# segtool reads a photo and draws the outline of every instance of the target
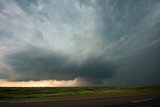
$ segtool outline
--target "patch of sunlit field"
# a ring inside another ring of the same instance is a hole
[[[67,97],[86,96],[110,96],[127,95],[132,95],[147,94],[156,93],[160,93],[160,86],[150,86],[148,87],[0,87],[0,99],[18,99],[35,98],[48,98],[52,97],[56,98]]]

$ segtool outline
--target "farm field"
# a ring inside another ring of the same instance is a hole
[[[138,95],[142,95],[156,93],[160,93],[160,86],[151,86],[147,87],[0,87],[0,99],[20,99],[37,98],[49,98],[56,97],[54,98],[71,97],[86,96],[117,96]]]

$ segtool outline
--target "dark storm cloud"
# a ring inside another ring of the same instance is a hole
[[[112,49],[110,49],[112,57],[116,57],[116,59],[115,63],[119,64],[120,67],[116,70],[116,76],[113,76],[113,79],[109,80],[109,83],[106,79],[106,85],[159,85],[160,83],[160,71],[159,73],[160,68],[159,63],[160,65],[159,59],[160,61],[160,46],[159,42],[160,38],[160,2],[156,0],[123,0],[119,1],[109,0],[100,0],[97,2],[100,7],[97,10],[97,14],[103,17],[100,17],[102,22],[99,25],[99,30],[101,31],[101,35],[104,39],[104,41],[109,41],[109,42],[113,43],[113,45]]]
[[[63,1],[55,0],[51,1],[35,0],[17,0],[9,2],[2,0],[0,4],[0,28],[0,79],[4,79],[17,81],[24,80],[40,80],[47,79],[70,80],[76,78],[84,78],[93,83],[98,84],[104,81],[104,84],[109,85],[128,85],[132,84],[136,85],[151,84],[159,84],[160,82],[159,78],[160,70],[159,64],[160,58],[160,41],[160,1],[156,0],[77,0]]]
[[[99,6],[100,7],[96,10],[98,11],[97,14],[102,17],[99,18],[101,18],[101,22],[99,26],[100,29],[98,30],[101,30],[101,34],[104,38],[105,39],[112,42],[113,41],[119,40],[121,37],[132,36],[132,34],[136,35],[137,37],[139,36],[139,32],[146,32],[148,27],[151,27],[154,23],[152,19],[153,19],[159,24],[159,19],[158,19],[154,19],[157,12],[157,15],[159,12],[159,2],[156,1],[158,0],[123,0],[119,1],[109,0],[98,0],[97,3]],[[152,32],[154,35],[154,32],[153,31],[149,31]],[[158,26],[155,28],[159,28]],[[159,16],[159,14],[157,17],[158,18]],[[155,7],[156,6],[158,7]]]
[[[113,82],[108,82],[106,79],[106,84],[109,85],[114,86],[118,86],[131,85],[129,86],[138,85],[160,85],[160,66],[160,40],[156,40],[150,44],[147,44],[149,45],[143,48],[143,49],[131,56],[118,60],[116,61],[118,62],[120,67],[118,69],[119,72],[117,72],[116,76],[115,76],[108,81],[112,81]]]
[[[101,14],[102,23],[100,23],[101,36],[104,38],[104,41],[108,41],[117,44],[111,49],[110,50],[114,52],[112,52],[112,56],[125,57],[133,55],[137,51],[139,51],[139,47],[140,48],[147,45],[160,38],[160,30],[158,30],[160,26],[160,14],[159,16],[160,10],[160,6],[159,8],[160,3],[156,0],[145,0],[147,1],[141,0],[124,0],[120,1],[108,0],[99,0],[98,3],[100,5],[100,9],[98,9],[99,13],[99,15]]]
[[[17,74],[21,76],[17,78],[14,78],[14,76],[10,79],[17,81],[17,80],[20,81],[25,80],[23,81],[34,80],[52,79],[65,80],[69,80],[73,79],[77,77],[82,77],[86,79],[92,83],[100,83],[102,79],[111,77],[114,73],[116,68],[116,66],[110,63],[106,62],[101,58],[93,58],[91,57],[86,60],[83,64],[79,65],[75,64],[77,63],[70,62],[69,58],[66,56],[62,55],[52,52],[45,50],[44,50],[37,48],[33,47],[35,48],[30,48],[26,50],[16,53],[6,56],[5,61],[8,65],[12,67],[15,75]]]

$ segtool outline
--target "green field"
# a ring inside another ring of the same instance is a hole
[[[151,86],[149,87],[38,87],[34,88],[24,87],[25,88],[16,87],[8,88],[0,87],[0,99],[17,99],[34,98],[39,98],[56,97],[75,96],[93,96],[106,95],[110,96],[119,95],[130,95],[143,94],[156,93],[160,93],[160,86]]]

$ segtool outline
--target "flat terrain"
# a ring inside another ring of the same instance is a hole
[[[33,100],[20,100],[0,101],[0,107],[102,107],[111,106],[128,107],[160,107],[160,94],[148,94],[146,95],[140,95],[122,96],[116,96],[108,97],[110,96],[89,97],[78,97],[70,98],[72,97],[67,98],[67,97],[60,99],[50,99],[46,100],[42,99],[38,100],[39,99]]]
[[[32,88],[26,87],[22,88],[18,87],[10,88],[1,87],[0,90],[0,100],[7,99],[16,99],[41,98],[62,97],[60,98],[64,97],[81,96],[99,96],[103,95],[108,96],[128,95],[136,95],[143,94],[156,93],[160,93],[160,86],[152,86],[148,87],[36,87]]]
[[[160,105],[160,87],[158,86],[156,87],[69,87],[64,88],[58,87],[60,88],[26,88],[0,88],[0,107],[97,107],[116,106],[125,106],[144,107],[142,106],[149,107],[159,107]]]

